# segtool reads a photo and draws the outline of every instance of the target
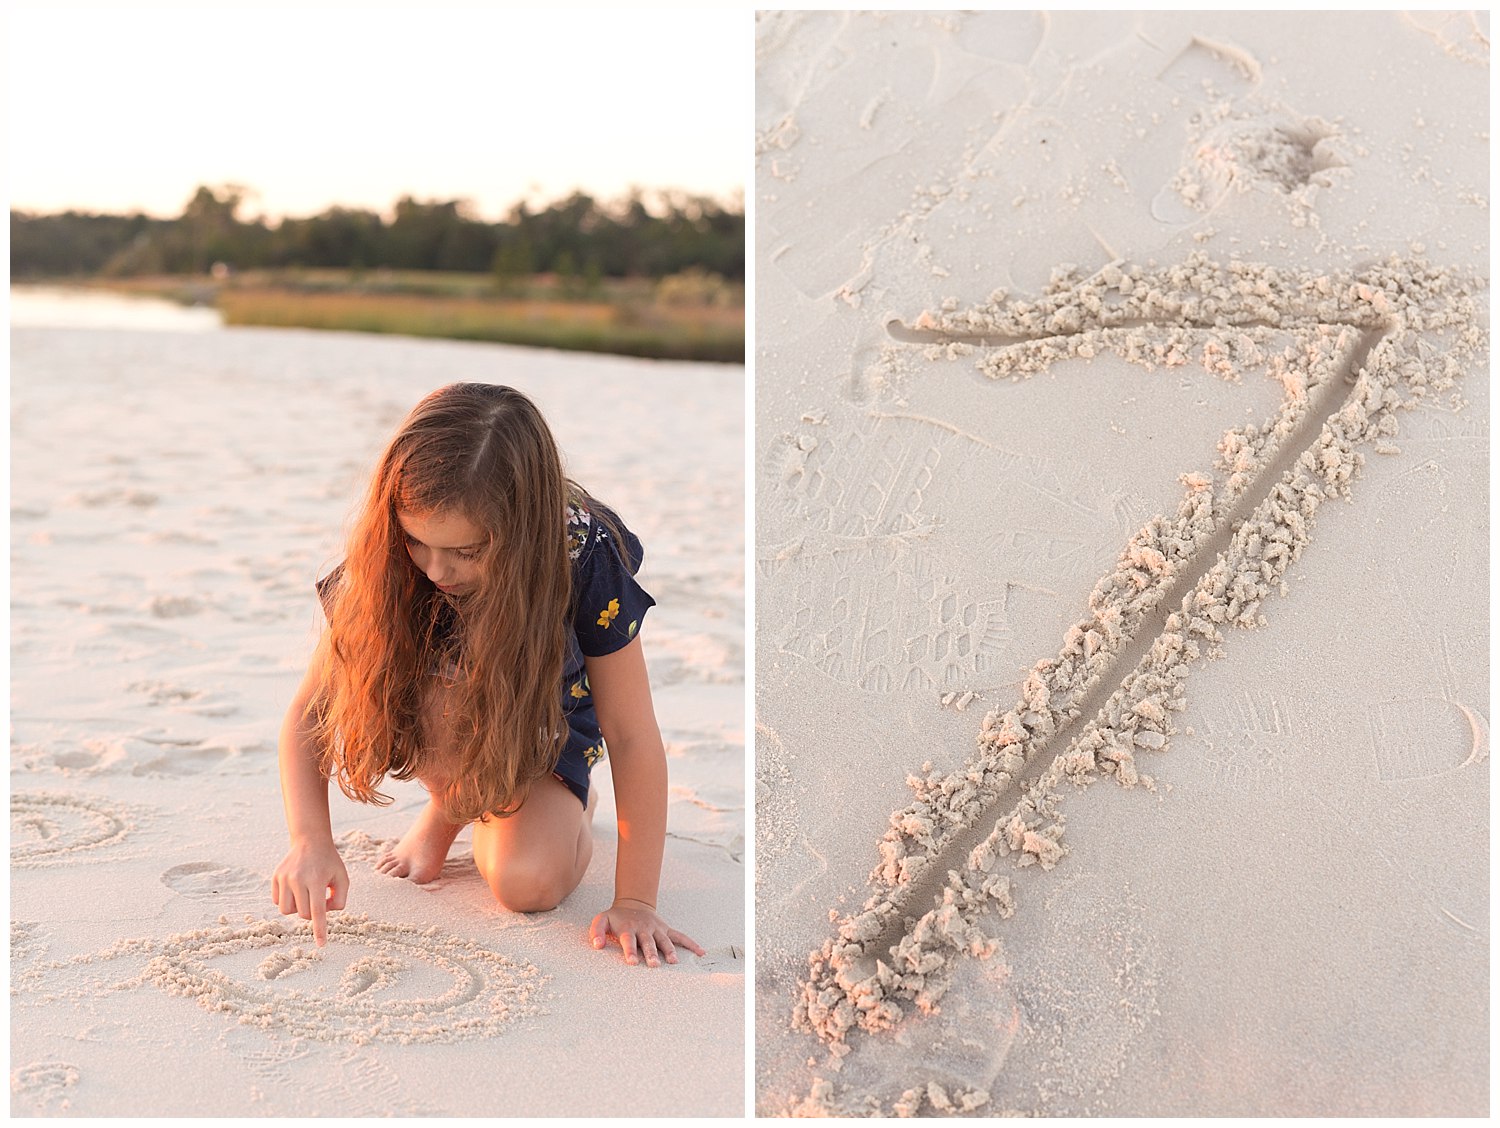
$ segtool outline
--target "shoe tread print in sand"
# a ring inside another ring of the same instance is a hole
[[[1015,912],[1009,865],[1054,868],[1067,853],[1059,784],[1112,774],[1122,786],[1153,785],[1136,758],[1168,748],[1192,664],[1224,653],[1225,629],[1264,626],[1262,606],[1309,544],[1314,516],[1324,500],[1349,497],[1367,445],[1388,442],[1397,432],[1396,413],[1454,385],[1485,354],[1486,338],[1478,323],[1483,281],[1398,258],[1347,273],[1312,274],[1242,263],[1220,266],[1197,254],[1175,267],[1152,271],[1113,264],[1087,280],[1058,277],[1039,299],[919,316],[911,327],[892,324],[892,337],[935,350],[978,349],[980,371],[992,378],[1024,379],[1062,360],[1113,352],[1128,360],[1175,365],[1198,353],[1207,364],[1234,368],[1236,356],[1259,356],[1274,334],[1292,334],[1297,346],[1270,355],[1270,372],[1285,392],[1273,418],[1224,432],[1212,472],[1184,472],[1182,499],[1174,515],[1154,517],[1130,538],[1114,569],[1095,585],[1086,614],[1067,631],[1059,654],[1035,664],[1014,707],[986,715],[969,760],[956,771],[909,777],[913,802],[892,814],[870,882],[873,892],[859,912],[835,918],[836,934],[811,956],[792,1021],[827,1044],[834,1072],[848,1059],[852,1032],[886,1032],[938,1011],[965,958],[1005,973],[994,925]],[[897,1115],[972,1112],[989,1100],[982,1088],[954,1090],[922,1077],[907,1058],[910,1083],[892,1108]],[[819,1076],[801,1111],[848,1111],[831,1080]]]
[[[921,550],[936,525],[930,515],[943,464],[959,457],[944,434],[933,444],[917,450],[885,427],[873,412],[855,428],[836,437],[809,432],[772,446],[778,473],[788,488],[771,498],[796,534],[786,541],[760,548],[758,564],[762,575],[775,576],[788,592],[793,608],[785,621],[767,625],[776,650],[805,659],[831,680],[879,693],[901,690],[958,689],[990,673],[1009,636],[1003,599],[972,601],[954,595],[955,582]],[[1019,456],[1002,455],[1002,463],[1019,462]]]

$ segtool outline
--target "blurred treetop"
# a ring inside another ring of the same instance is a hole
[[[248,191],[239,185],[199,186],[176,220],[69,212],[49,216],[11,211],[11,273],[17,279],[85,275],[197,274],[222,263],[232,270],[288,267],[493,272],[503,280],[543,272],[570,275],[659,278],[695,269],[742,281],[745,273],[744,209],[681,193],[654,193],[650,204],[638,190],[619,202],[603,203],[580,191],[537,210],[518,203],[503,222],[488,223],[476,218],[465,200],[420,201],[408,196],[397,201],[390,221],[373,211],[334,206],[311,218],[286,218],[273,227],[263,218],[246,221],[238,217]]]

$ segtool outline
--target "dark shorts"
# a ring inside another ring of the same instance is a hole
[[[554,776],[566,785],[578,798],[581,803],[587,806],[590,788],[590,766],[581,753],[570,748],[564,751],[554,768]]]

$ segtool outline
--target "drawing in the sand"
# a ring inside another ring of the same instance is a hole
[[[1314,517],[1323,501],[1349,497],[1367,449],[1397,437],[1397,413],[1454,388],[1486,348],[1479,318],[1483,282],[1460,273],[1398,258],[1349,272],[1299,272],[1197,257],[1158,271],[1113,264],[1089,278],[1061,277],[1040,298],[922,316],[892,335],[924,346],[934,356],[976,351],[980,369],[991,378],[1025,379],[1059,360],[1109,352],[1152,368],[1198,361],[1227,375],[1258,366],[1281,385],[1285,398],[1272,418],[1225,431],[1211,471],[1185,466],[1177,512],[1153,517],[1129,539],[1113,571],[1099,581],[1057,656],[1036,663],[1015,706],[985,715],[974,752],[958,770],[910,776],[913,802],[891,815],[862,909],[836,917],[836,934],[811,956],[794,1021],[827,1044],[834,1073],[856,1060],[852,1032],[888,1032],[920,1015],[941,1015],[953,977],[970,960],[981,960],[993,988],[1005,984],[1000,922],[1015,911],[1011,866],[1055,867],[1066,855],[1062,786],[1112,774],[1124,787],[1154,786],[1140,760],[1169,748],[1193,663],[1223,654],[1228,629],[1266,626],[1265,605],[1310,543]],[[909,1054],[902,1057],[897,1113],[969,1111],[983,1106],[1007,1053],[1003,1036],[991,1037],[958,1085]],[[804,1104],[810,1111],[859,1097],[879,1108],[876,1093],[839,1095],[823,1075]],[[1473,756],[1484,756],[1477,726]]]
[[[114,846],[126,838],[134,827],[131,813],[121,806],[107,801],[47,791],[17,791],[11,795],[11,863],[13,867],[28,868],[74,861],[80,855]]]
[[[342,917],[329,921],[330,933],[341,942],[330,949],[313,947],[303,928],[276,920],[254,920],[232,925],[222,916],[220,925],[168,937],[120,940],[105,951],[41,965],[35,975],[82,965],[102,965],[130,957],[147,961],[136,975],[109,984],[104,990],[119,991],[152,985],[172,995],[193,998],[208,1011],[225,1014],[243,1023],[307,1039],[362,1045],[380,1043],[458,1042],[499,1037],[519,1018],[545,1013],[540,1002],[546,977],[538,968],[437,928],[377,921],[364,917]]]

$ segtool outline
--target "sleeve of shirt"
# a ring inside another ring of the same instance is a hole
[[[343,576],[343,564],[341,563],[326,576],[316,582],[316,589],[326,618],[331,623],[332,612],[337,592]]]
[[[597,520],[590,521],[587,534],[574,565],[575,603],[574,629],[580,651],[587,657],[599,657],[622,649],[637,636],[645,613],[656,601],[634,580],[643,554],[639,540],[615,518],[615,522],[625,540],[624,553],[604,524]]]

